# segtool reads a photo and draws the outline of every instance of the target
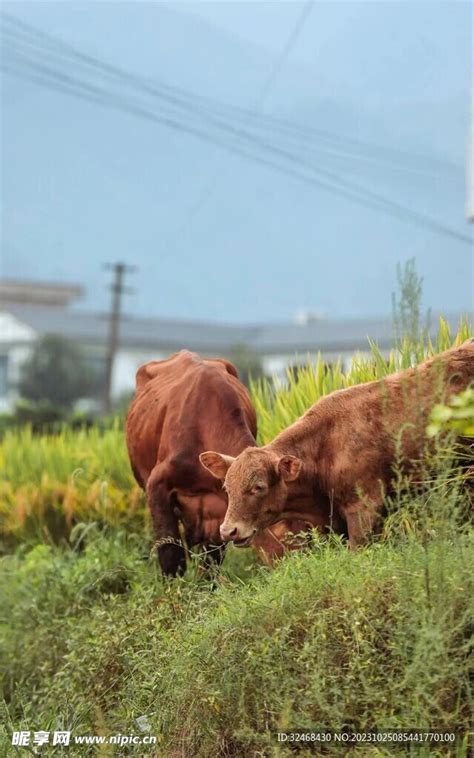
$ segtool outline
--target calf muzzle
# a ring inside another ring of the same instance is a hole
[[[225,527],[223,523],[220,527],[220,531],[221,537],[224,541],[233,541],[234,539],[238,539],[238,531],[237,527]]]
[[[221,539],[226,542],[232,541],[236,547],[245,547],[251,544],[256,532],[256,529],[249,529],[246,527],[231,525],[228,527],[222,524],[220,528]]]

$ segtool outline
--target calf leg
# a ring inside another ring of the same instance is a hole
[[[164,481],[156,478],[152,474],[147,485],[146,494],[151,513],[157,545],[158,559],[163,574],[172,577],[183,574],[186,568],[186,557],[179,530],[179,523],[172,504],[168,487]]]

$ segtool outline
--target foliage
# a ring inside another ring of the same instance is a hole
[[[158,755],[203,756],[271,755],[276,748],[274,732],[285,729],[357,729],[437,728],[456,732],[462,740],[469,730],[472,693],[468,667],[472,648],[470,599],[474,590],[471,566],[474,558],[472,535],[446,516],[443,529],[429,535],[423,526],[351,554],[339,540],[316,538],[311,551],[289,554],[273,571],[245,565],[245,550],[211,584],[194,564],[183,579],[165,583],[153,564],[143,560],[141,539],[122,533],[81,532],[81,547],[63,550],[43,544],[4,558],[0,564],[0,582],[8,623],[3,626],[1,651],[7,713],[3,730],[68,728],[75,734],[138,733],[135,720],[145,715],[159,741]],[[366,747],[358,756],[393,755],[379,747],[371,752]],[[455,755],[433,745],[424,755]],[[460,758],[468,754],[467,742],[460,742],[456,754]],[[437,489],[433,486],[421,507],[433,502]],[[340,754],[340,746],[327,746],[327,754]],[[441,494],[436,507],[443,507]]]
[[[95,521],[100,525],[123,526],[142,534],[148,530],[148,516],[143,497],[131,473],[121,423],[108,421],[90,428],[74,429],[65,424],[57,434],[35,436],[30,428],[7,430],[0,447],[0,552],[19,541],[35,541],[58,542],[68,538],[74,524],[86,521]],[[385,360],[374,344],[369,357],[355,356],[350,371],[344,372],[339,364],[326,366],[319,356],[295,373],[289,372],[287,385],[276,385],[265,378],[252,383],[252,398],[258,414],[259,441],[264,444],[299,417],[305,410],[322,396],[335,390],[381,377],[412,363],[411,345],[404,343]],[[453,340],[446,322],[441,320],[437,339],[433,342],[421,343],[416,352],[418,360],[462,342],[470,336],[467,324],[462,324]]]
[[[249,388],[251,381],[264,377],[263,366],[259,355],[245,345],[236,345],[230,352],[228,358],[237,368],[240,380]]]
[[[141,534],[149,521],[143,497],[130,469],[122,428],[116,423],[112,428],[101,430],[95,427],[75,430],[65,425],[59,435],[34,436],[30,427],[7,431],[0,447],[0,535],[5,549],[16,541],[32,541],[59,542],[67,538],[75,524],[85,521],[95,521],[99,524],[117,527],[125,525]]]
[[[447,404],[439,404],[435,405],[432,411],[429,424],[427,430],[427,436],[433,437],[441,432],[451,431],[463,436],[470,437],[474,437],[474,387],[468,387],[465,391],[451,398]]]
[[[65,409],[52,404],[49,400],[41,400],[37,402],[32,402],[28,400],[19,400],[16,404],[13,416],[15,423],[19,426],[30,425],[34,432],[42,432],[53,431],[55,426],[60,423],[65,419],[66,413]]]
[[[470,337],[472,333],[470,326],[465,320],[460,323],[457,334],[453,337],[446,321],[440,317],[437,338],[433,341],[427,337],[421,338],[415,346],[407,338],[401,342],[385,358],[374,343],[370,343],[370,353],[366,355],[354,355],[351,367],[348,371],[344,371],[340,362],[326,365],[319,354],[314,361],[309,355],[306,366],[300,367],[297,373],[289,370],[286,383],[271,382],[264,380],[252,382],[252,398],[257,411],[259,430],[259,444],[267,444],[281,431],[295,421],[313,404],[322,397],[334,391],[361,383],[379,379],[398,370],[406,368],[454,345],[459,345]]]
[[[411,258],[403,265],[397,264],[398,298],[395,292],[392,296],[392,304],[393,320],[397,342],[407,342],[412,345],[418,344],[420,340],[428,331],[430,315],[428,312],[422,326],[421,308],[422,288],[423,279],[417,275],[415,259]]]
[[[110,417],[112,419],[120,418],[121,423],[124,423],[131,403],[135,393],[127,391],[122,393],[114,402],[114,410]],[[103,421],[108,419],[107,415],[101,419]]]
[[[31,355],[22,366],[18,387],[21,397],[34,402],[45,401],[55,407],[70,408],[77,399],[88,396],[93,384],[93,376],[87,367],[79,347],[73,343],[57,335],[45,335],[36,343]]]
[[[0,534],[9,553],[0,559],[0,592],[4,613],[0,628],[0,665],[3,676],[5,754],[11,754],[11,730],[70,729],[75,734],[139,733],[136,719],[144,715],[159,739],[158,749],[141,755],[187,757],[276,755],[290,758],[292,750],[275,744],[274,732],[285,729],[357,729],[437,728],[457,732],[460,739],[454,749],[433,745],[415,755],[467,758],[472,700],[472,611],[474,543],[466,517],[468,505],[448,435],[435,436],[414,488],[397,469],[395,493],[386,503],[388,513],[381,538],[358,552],[349,552],[340,538],[315,536],[310,550],[288,554],[272,571],[257,564],[253,551],[229,548],[222,571],[209,578],[203,571],[200,554],[193,554],[185,577],[169,583],[161,577],[147,539],[147,516],[143,498],[131,474],[120,423],[76,431],[65,425],[56,435],[35,436],[30,428],[7,430],[0,446]],[[422,340],[415,348],[405,340],[386,360],[372,344],[370,357],[356,356],[349,372],[316,359],[279,387],[261,379],[252,386],[263,442],[268,441],[324,394],[362,381],[378,378],[470,336],[464,323],[453,341],[443,320],[435,344]],[[364,746],[352,754],[366,758],[393,755],[397,750]],[[95,748],[82,747],[69,755],[95,755]],[[326,745],[325,754],[340,754],[340,746]],[[313,753],[303,746],[301,756]]]

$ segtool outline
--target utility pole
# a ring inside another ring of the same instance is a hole
[[[111,264],[105,264],[103,268],[114,271],[113,281],[110,287],[112,294],[111,308],[109,317],[105,371],[103,395],[103,413],[110,413],[111,409],[111,394],[114,363],[119,341],[119,330],[122,313],[122,295],[133,290],[124,286],[124,278],[126,274],[135,271],[137,267],[127,265],[122,262],[118,262]]]

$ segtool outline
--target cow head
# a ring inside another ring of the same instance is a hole
[[[200,455],[201,464],[214,476],[224,482],[224,487],[228,495],[228,507],[224,521],[220,528],[221,536],[224,541],[233,541],[236,546],[245,547],[251,543],[257,531],[261,530],[279,521],[285,508],[288,494],[288,483],[296,479],[299,475],[302,463],[299,459],[291,455],[278,456],[275,452],[257,448],[247,448],[236,458],[213,452],[205,452]]]

